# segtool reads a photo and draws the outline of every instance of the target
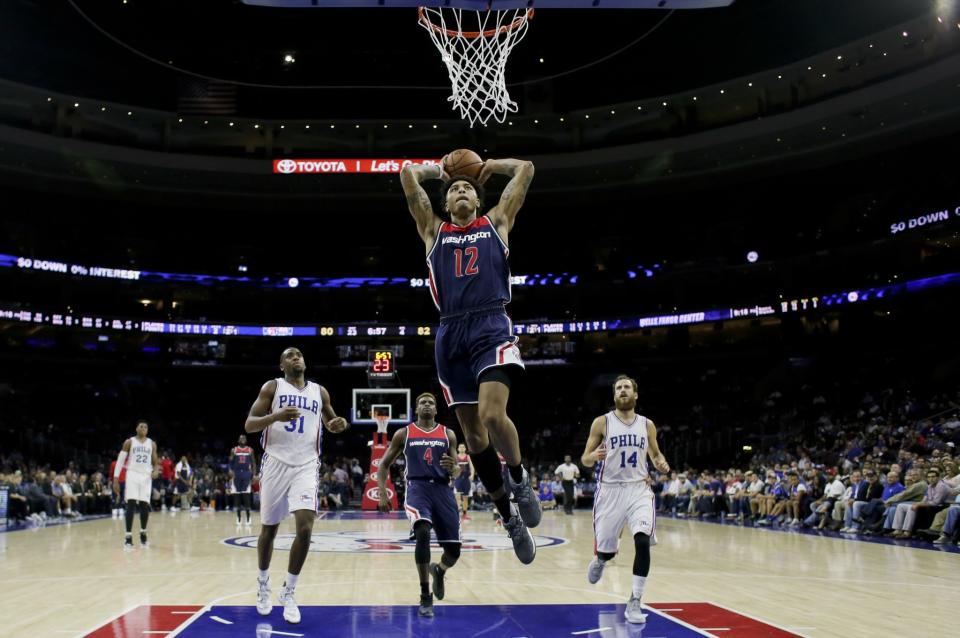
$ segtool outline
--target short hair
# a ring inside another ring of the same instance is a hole
[[[145,419],[141,418],[136,420],[135,424],[138,428],[141,423],[147,425],[149,428],[149,422]]]
[[[429,397],[433,399],[434,403],[437,403],[437,400],[434,394],[430,392],[424,392],[419,395],[416,398],[415,404],[418,404],[421,398],[425,397]]]
[[[294,350],[298,351],[302,356],[302,351],[301,351],[296,347],[292,346],[285,349],[281,352],[280,361],[282,362],[284,358],[286,353],[290,350]]]
[[[628,380],[631,382],[634,392],[637,393],[638,391],[638,385],[635,379],[623,374],[617,376],[613,385],[614,389],[615,389],[618,382],[622,380]]]
[[[470,184],[477,194],[478,200],[478,205],[477,212],[483,209],[485,196],[485,191],[483,185],[474,178],[467,175],[454,175],[446,182],[442,183],[440,190],[441,203],[441,207],[445,209],[445,205],[449,190],[457,181],[464,181]]]

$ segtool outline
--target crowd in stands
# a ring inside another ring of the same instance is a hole
[[[78,470],[74,461],[61,471],[55,471],[47,464],[39,464],[26,459],[18,452],[7,456],[0,454],[0,488],[8,489],[8,518],[11,523],[26,523],[38,526],[55,521],[74,520],[86,517],[111,515],[116,518],[122,518],[122,500],[125,471],[120,476],[120,499],[112,491],[112,478],[115,460],[108,463],[104,460],[90,471]],[[171,453],[165,450],[160,453],[159,476],[153,481],[152,504],[156,511],[191,512],[227,510],[235,506],[231,498],[231,479],[227,456],[196,455],[192,464],[189,455],[182,455],[175,463]],[[325,460],[321,477],[321,507],[329,511],[351,507],[351,501],[362,493],[365,474],[357,458],[330,458]],[[254,506],[258,504],[259,484],[253,484]]]
[[[848,534],[883,534],[897,538],[927,536],[942,543],[956,541],[960,396],[947,373],[928,390],[917,380],[888,387],[907,360],[897,356],[887,362],[859,361],[857,369],[794,361],[768,365],[762,375],[749,376],[755,358],[734,366],[722,359],[696,368],[682,361],[654,385],[641,383],[641,411],[657,420],[661,446],[676,472],[657,478],[654,487],[661,513],[755,525],[833,529]],[[109,514],[115,507],[110,490],[111,465],[125,436],[133,434],[133,416],[146,416],[161,450],[161,476],[155,481],[154,504],[158,510],[215,510],[230,507],[228,457],[259,376],[225,370],[224,387],[236,383],[237,418],[215,430],[216,414],[199,413],[195,421],[179,422],[181,411],[170,412],[164,404],[187,404],[197,384],[190,376],[166,380],[144,374],[66,379],[68,399],[41,418],[32,407],[43,393],[19,380],[0,382],[0,433],[8,444],[0,453],[0,485],[9,486],[10,518],[31,520]],[[566,453],[578,460],[591,417],[609,408],[609,385],[601,379],[590,385],[587,370],[557,369],[542,377],[534,370],[526,378],[525,396],[551,396],[549,401],[517,401],[515,411],[526,463],[547,508],[563,504],[564,490],[556,471]],[[321,483],[321,506],[330,510],[356,506],[367,478],[369,429],[353,428],[346,434],[325,439]],[[588,506],[594,489],[592,469],[581,468],[574,499]],[[404,492],[402,456],[390,471],[400,499]],[[489,497],[475,480],[473,504],[480,509],[489,506]],[[679,402],[669,387],[682,387],[692,400]],[[580,392],[545,394],[554,386],[584,389]],[[761,453],[741,452],[748,443]],[[445,423],[456,427],[455,419],[447,413]]]

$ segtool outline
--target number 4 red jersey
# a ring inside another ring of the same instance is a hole
[[[450,475],[440,464],[442,456],[449,453],[449,442],[445,426],[438,424],[432,430],[426,431],[418,427],[414,422],[406,426],[407,432],[404,454],[406,461],[406,480],[432,480],[444,483],[449,481]]]

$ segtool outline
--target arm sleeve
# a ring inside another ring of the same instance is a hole
[[[128,452],[121,450],[118,456],[113,476],[116,479],[118,479],[124,467]]]

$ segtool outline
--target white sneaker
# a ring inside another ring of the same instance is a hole
[[[588,566],[588,581],[592,584],[599,582],[602,576],[604,568],[604,562],[600,561],[598,557],[595,556]]]
[[[278,596],[278,600],[284,606],[283,616],[286,621],[292,624],[298,624],[301,620],[301,615],[294,599],[293,590],[284,585]]]
[[[272,611],[271,592],[269,585],[269,578],[262,580],[258,577],[257,580],[258,587],[257,596],[257,603],[256,607],[259,614],[263,616],[269,615]]]
[[[642,610],[641,599],[631,596],[625,611],[625,618],[629,623],[640,624],[645,623],[647,619],[647,615]]]

